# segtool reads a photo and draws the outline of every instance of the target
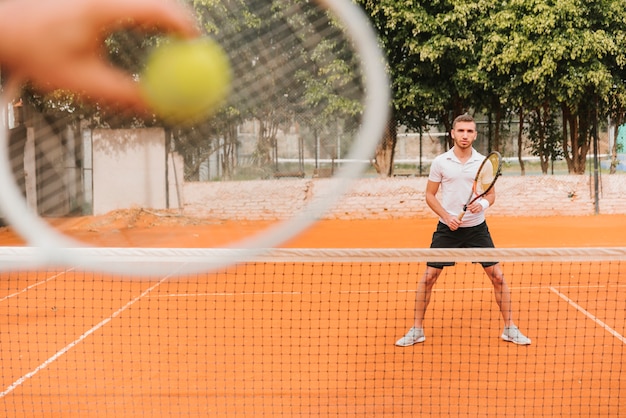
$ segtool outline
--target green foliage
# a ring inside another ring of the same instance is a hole
[[[570,169],[576,172],[582,168],[575,163],[588,148],[593,122],[588,118],[623,120],[626,101],[626,8],[622,0],[521,0],[493,1],[443,0],[419,1],[391,0],[360,0],[379,32],[389,59],[397,120],[412,128],[418,127],[433,117],[444,124],[450,116],[471,109],[489,114],[517,113],[521,109],[534,109],[547,106],[563,109],[564,129],[579,133],[579,138],[568,145],[565,157],[572,165]],[[589,112],[589,102],[595,106],[594,112]]]
[[[538,108],[531,112],[528,118],[528,124],[526,128],[527,135],[531,146],[531,154],[539,157],[543,174],[547,173],[549,163],[560,159],[564,156],[561,141],[562,135],[559,128],[558,119],[556,115],[557,109],[546,108]]]

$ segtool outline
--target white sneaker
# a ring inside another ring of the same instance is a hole
[[[511,342],[520,345],[531,345],[531,340],[527,337],[522,334],[516,326],[511,326],[509,327],[505,327],[503,333],[501,337],[504,341]]]
[[[396,346],[405,347],[420,343],[425,341],[425,337],[424,333],[423,328],[412,327],[405,336],[399,339],[395,344]]]

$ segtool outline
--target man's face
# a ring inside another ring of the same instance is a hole
[[[455,146],[461,149],[466,149],[471,147],[473,143],[477,136],[476,126],[474,122],[467,122],[459,121],[452,130],[451,133]]]

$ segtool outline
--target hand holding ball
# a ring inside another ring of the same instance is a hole
[[[167,43],[158,47],[150,54],[140,80],[141,89],[147,102],[155,113],[167,123],[176,124],[193,124],[206,119],[219,109],[226,99],[230,91],[231,73],[228,57],[222,48],[213,40],[208,37],[191,40],[171,40]]]

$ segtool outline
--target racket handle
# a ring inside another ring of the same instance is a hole
[[[463,218],[467,210],[467,205],[464,205],[462,212],[457,216],[459,217],[457,217],[460,222]]]

